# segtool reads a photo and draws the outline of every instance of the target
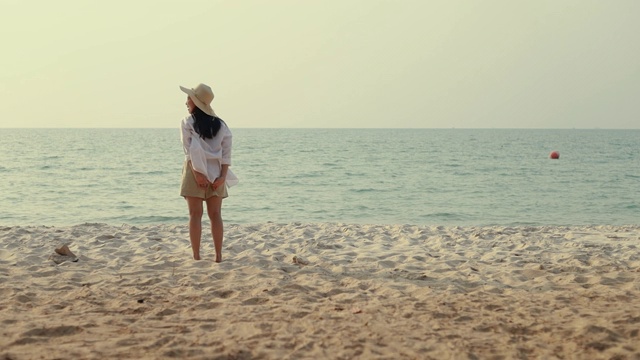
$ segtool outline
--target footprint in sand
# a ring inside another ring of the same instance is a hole
[[[39,328],[33,329],[23,333],[20,338],[13,343],[13,345],[26,345],[41,342],[45,342],[52,338],[56,338],[66,336],[70,336],[75,335],[83,331],[82,327],[76,326],[56,326],[58,327],[44,328]]]

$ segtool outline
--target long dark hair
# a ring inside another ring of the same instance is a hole
[[[205,139],[209,139],[215,137],[221,127],[221,119],[207,114],[197,107],[196,106],[192,114],[194,121],[194,128],[201,138]]]

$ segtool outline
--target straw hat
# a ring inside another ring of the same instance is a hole
[[[206,85],[201,83],[194,88],[190,89],[180,86],[180,89],[188,95],[197,107],[207,114],[212,116],[216,116],[214,111],[211,105],[212,100],[214,99],[214,95],[210,87]]]

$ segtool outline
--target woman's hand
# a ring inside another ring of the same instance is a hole
[[[214,190],[215,190],[220,186],[224,186],[226,179],[225,177],[218,177],[213,181],[212,185]]]
[[[198,172],[194,171],[195,178],[198,185],[198,187],[205,189],[209,186],[209,182],[205,175],[202,174]]]

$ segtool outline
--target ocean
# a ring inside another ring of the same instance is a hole
[[[468,226],[622,225],[640,223],[640,130],[392,129],[233,129],[234,139],[232,167],[241,183],[229,190],[230,196],[223,203],[223,217],[226,223],[339,223]],[[179,196],[183,156],[179,128],[171,129],[0,129],[0,225],[38,225],[63,226],[87,223],[130,224],[180,224],[188,221],[186,202]],[[558,160],[548,159],[553,150],[561,152]]]

